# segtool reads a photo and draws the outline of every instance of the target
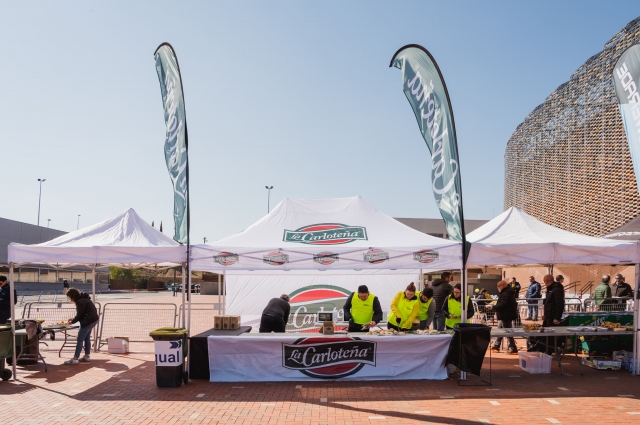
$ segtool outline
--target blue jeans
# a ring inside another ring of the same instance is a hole
[[[77,342],[75,354],[75,358],[79,358],[81,352],[84,344],[85,355],[90,355],[91,339],[90,341],[91,332],[98,323],[98,321],[97,321],[85,326],[81,326],[78,332]]]
[[[440,331],[444,331],[445,327],[445,318],[443,313],[441,312],[437,312],[434,314],[433,325],[434,329]]]
[[[538,320],[538,307],[537,302],[535,305],[531,305],[531,303],[528,307],[529,317],[533,318],[534,322]]]

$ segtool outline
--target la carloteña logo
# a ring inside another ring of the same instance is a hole
[[[324,251],[314,255],[313,260],[313,261],[318,263],[322,265],[329,265],[337,261],[339,261],[339,254],[326,251]]]
[[[221,252],[221,253],[213,257],[214,262],[225,266],[229,266],[239,261],[239,256],[236,254],[228,252]]]
[[[297,370],[310,377],[322,379],[337,379],[352,375],[359,371],[366,365],[376,366],[376,342],[368,341],[353,337],[336,338],[313,337],[297,339],[293,344],[283,343],[283,368]]]
[[[365,227],[355,226],[351,226],[335,223],[322,223],[302,227],[294,231],[288,230],[284,231],[283,241],[315,245],[331,245],[349,243],[358,240],[368,240]]]
[[[336,311],[338,319],[342,320],[344,316],[342,308],[347,298],[352,292],[341,287],[329,285],[313,285],[298,289],[289,294],[291,311],[289,326],[293,326],[297,331],[317,332],[317,313]]]
[[[279,251],[276,251],[263,255],[263,261],[264,263],[276,266],[282,265],[289,262],[289,255],[283,253]]]
[[[434,261],[439,259],[439,253],[436,251],[426,249],[416,252],[413,253],[413,259],[421,263],[430,263]]]
[[[389,259],[389,253],[378,249],[371,248],[367,253],[363,254],[363,260],[372,264],[378,264],[383,262]]]

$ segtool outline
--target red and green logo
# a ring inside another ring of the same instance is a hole
[[[317,321],[317,313],[322,312],[329,312],[336,311],[337,315],[340,320],[344,317],[342,308],[347,298],[352,292],[344,288],[330,285],[313,285],[298,289],[289,294],[291,310],[290,321],[287,325],[288,329],[305,332],[317,332],[318,328]]]
[[[283,253],[279,251],[274,251],[267,254],[263,255],[263,262],[270,265],[279,266],[289,262],[289,255]]]
[[[339,254],[330,252],[328,251],[324,251],[314,255],[313,260],[313,261],[318,263],[322,265],[329,265],[337,261],[339,261]]]
[[[239,261],[239,257],[237,254],[229,252],[221,252],[221,253],[213,257],[214,262],[220,264],[224,266],[229,266],[234,264]]]
[[[321,379],[337,379],[349,376],[358,372],[366,365],[376,366],[376,342],[366,341],[356,337],[332,338],[318,337],[300,338],[292,344],[283,343],[283,368],[297,370],[310,377]]]
[[[413,253],[413,259],[421,263],[430,263],[439,259],[439,253],[436,251],[426,249],[416,252]]]
[[[302,227],[296,230],[285,230],[282,241],[315,245],[332,245],[349,243],[358,240],[368,240],[365,227],[356,226],[352,226],[336,223],[322,223]]]
[[[383,262],[389,259],[389,253],[381,250],[372,248],[367,253],[363,254],[363,259],[368,262],[372,264],[378,264]]]

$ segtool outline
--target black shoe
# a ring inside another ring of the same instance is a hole
[[[507,354],[512,355],[518,355],[518,350],[514,350],[510,349],[508,351],[507,349]]]

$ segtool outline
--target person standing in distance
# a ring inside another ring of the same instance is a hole
[[[445,327],[445,317],[442,311],[442,306],[448,296],[452,293],[453,289],[449,282],[451,281],[451,273],[447,272],[443,272],[440,279],[436,279],[432,282],[433,296],[433,301],[435,304],[434,320],[433,321],[434,329],[440,331],[444,331]]]
[[[503,328],[508,329],[513,327],[513,321],[517,319],[518,315],[517,310],[517,302],[513,288],[505,281],[503,279],[497,283],[497,288],[499,292],[499,297],[496,304],[487,306],[487,309],[495,311],[498,319],[498,328]],[[517,346],[513,337],[508,337],[508,349],[507,353],[514,355],[518,353]],[[502,337],[497,337],[492,349],[494,351],[499,351],[502,343]]]
[[[519,293],[521,289],[521,286],[519,282],[518,283],[515,277],[512,277],[512,279],[510,283],[509,284],[514,291],[515,293],[516,298],[520,297],[519,296]]]
[[[554,325],[558,325],[562,317],[564,310],[565,301],[564,286],[559,282],[555,282],[551,274],[544,275],[543,282],[547,288],[546,296],[543,302],[544,310],[543,323],[543,327],[549,327]]]
[[[343,307],[344,319],[349,322],[348,332],[366,332],[367,328],[371,328],[377,324],[382,320],[383,314],[378,297],[370,293],[366,285],[359,285],[357,293],[354,292],[349,295]]]
[[[274,298],[269,301],[262,313],[259,330],[260,333],[270,333],[272,332],[281,333],[285,332],[286,325],[289,319],[290,312],[289,295],[283,294],[278,298]]]
[[[630,285],[624,281],[624,277],[619,273],[615,275],[615,281],[613,285],[611,285],[612,297],[633,297],[633,291]]]
[[[64,279],[63,282],[63,294],[66,295],[70,287],[67,279]]]
[[[534,276],[530,276],[529,280],[530,284],[528,288],[525,296],[528,300],[528,317],[524,320],[529,320],[538,321],[538,301],[541,297],[541,285],[536,280]]]

